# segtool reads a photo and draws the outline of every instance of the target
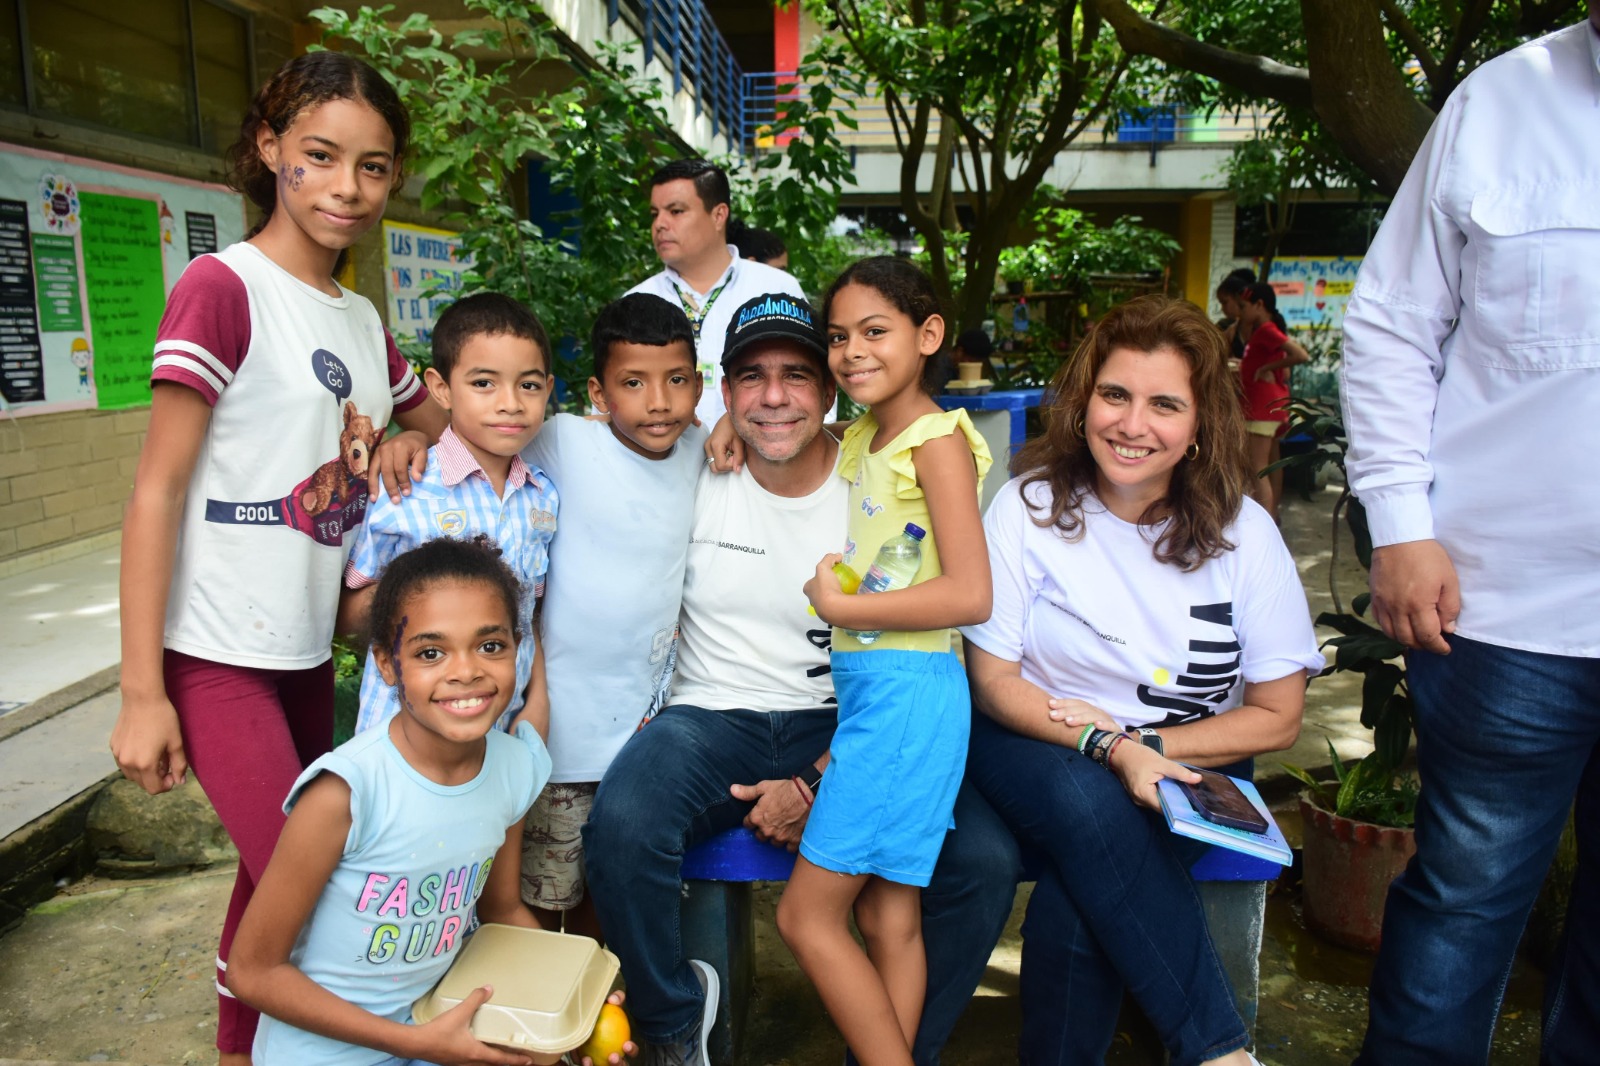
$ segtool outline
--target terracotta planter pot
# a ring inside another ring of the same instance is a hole
[[[1318,807],[1303,792],[1300,797],[1300,810],[1303,821],[1303,896],[1306,921],[1315,931],[1338,944],[1371,953],[1379,948],[1384,905],[1389,884],[1402,872],[1416,848],[1412,829],[1389,828],[1345,818]]]

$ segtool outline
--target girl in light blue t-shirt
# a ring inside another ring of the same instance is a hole
[[[255,1066],[310,1063],[365,1066],[417,1059],[435,1063],[527,1063],[528,1057],[484,1045],[469,1030],[474,1011],[493,994],[487,986],[426,1025],[413,1024],[410,1007],[445,974],[477,916],[482,921],[537,927],[518,890],[523,817],[550,774],[550,758],[532,726],[521,724],[515,737],[491,730],[515,692],[518,583],[486,537],[467,542],[439,538],[398,557],[384,573],[371,606],[372,652],[385,679],[400,692],[401,710],[383,728],[366,731],[306,768],[286,800],[287,824],[239,927],[228,969],[228,990],[264,1014],[252,1052]]]

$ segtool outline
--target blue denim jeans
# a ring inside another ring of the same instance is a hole
[[[1421,791],[1416,820],[1416,856],[1390,889],[1370,998],[1369,1026],[1359,1063],[1378,1066],[1486,1063],[1513,955],[1574,801],[1580,861],[1567,916],[1564,949],[1547,982],[1541,1063],[1593,1063],[1600,1059],[1600,885],[1596,879],[1596,830],[1600,825],[1600,660],[1544,655],[1453,637],[1448,657],[1418,651],[1408,656],[1408,682],[1413,699]]]
[[[967,775],[1020,840],[1044,858],[1023,926],[1022,989],[1023,1025],[1018,1056],[1023,1066],[1051,1066],[1102,1061],[1112,1042],[1123,989],[1133,994],[1178,1066],[1190,1066],[1246,1046],[1249,1038],[1234,1002],[1231,987],[1211,942],[1199,896],[1187,871],[1186,854],[1159,814],[1137,807],[1115,776],[1072,749],[1017,735],[980,715],[974,717]]]
[[[703,994],[681,948],[681,863],[684,852],[696,843],[742,822],[751,805],[732,799],[728,785],[791,777],[827,750],[837,717],[832,709],[781,712],[715,711],[677,704],[666,708],[624,746],[601,782],[584,838],[589,885],[608,944],[621,960],[636,1032],[649,1042],[664,1043],[683,1039],[700,1018]],[[939,1052],[974,991],[1011,910],[1020,867],[1015,843],[979,795],[963,784],[954,809],[957,828],[948,835],[931,883],[923,892],[924,934],[928,959],[928,990],[914,1055],[917,1066],[938,1066]]]

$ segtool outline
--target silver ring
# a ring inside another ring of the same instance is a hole
[[[715,465],[715,457],[707,457],[706,462],[708,466]]]

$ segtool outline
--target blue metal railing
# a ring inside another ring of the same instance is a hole
[[[1265,125],[1265,116],[1250,111],[1239,116],[1208,117],[1174,105],[1157,104],[1120,115],[1117,123],[1102,121],[1086,128],[1077,142],[1086,146],[1110,140],[1124,144],[1192,143],[1210,141],[1229,142],[1252,139]],[[740,140],[747,146],[770,143],[770,139],[782,135],[781,116],[785,100],[809,95],[809,86],[785,72],[744,73],[741,92],[742,112]],[[886,105],[869,84],[867,94],[858,98],[838,94],[836,100],[849,109],[858,126],[855,130],[841,128],[834,131],[846,146],[894,145],[894,128]],[[936,111],[930,118],[928,140],[931,145],[937,138],[941,119]]]
[[[694,87],[696,115],[709,111],[713,136],[724,134],[743,148],[742,126],[744,105],[742,95],[745,75],[702,0],[608,0],[608,23],[627,20],[640,35],[646,64],[657,57],[672,70],[672,89],[675,94],[688,82]]]
[[[807,84],[795,82],[793,73],[743,71],[702,0],[607,0],[609,23],[625,20],[640,35],[645,63],[657,58],[671,70],[673,93],[692,85],[696,114],[710,113],[712,135],[726,135],[740,150],[773,144],[784,132],[779,126],[785,100],[810,94]],[[1255,136],[1262,123],[1256,113],[1218,121],[1168,105],[1159,104],[1120,116],[1120,123],[1099,123],[1084,131],[1081,142],[1086,145],[1114,137],[1120,143],[1156,144],[1177,142],[1245,140]],[[894,129],[887,109],[869,85],[868,94],[857,99],[844,98],[859,128],[836,130],[842,142],[851,147],[894,144]],[[933,114],[928,135],[931,142],[938,135],[939,115]]]

